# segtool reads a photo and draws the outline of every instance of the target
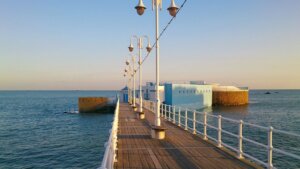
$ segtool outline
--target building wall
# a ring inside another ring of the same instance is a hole
[[[154,83],[150,83],[148,82],[144,88],[143,86],[144,99],[149,100],[155,101],[156,97],[155,83],[154,85]],[[159,86],[160,101],[163,102],[165,101],[165,97],[164,86]]]
[[[249,97],[248,90],[243,90],[241,91],[213,91],[213,105],[221,105],[230,106],[243,105],[248,104]]]
[[[199,109],[212,106],[212,86],[210,85],[204,85],[184,84],[166,84],[165,87],[166,87],[165,98],[166,98],[165,103],[168,104],[178,106],[186,107],[192,109]]]

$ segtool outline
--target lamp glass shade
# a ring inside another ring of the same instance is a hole
[[[128,48],[131,53],[134,49],[132,46],[129,46]]]
[[[138,15],[140,15],[140,16],[144,14],[146,8],[142,6],[136,6],[135,8],[137,11]]]
[[[174,17],[176,16],[178,9],[177,7],[169,7],[168,10],[170,15]]]

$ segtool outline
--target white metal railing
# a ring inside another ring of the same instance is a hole
[[[116,106],[114,113],[114,119],[112,125],[112,127],[110,131],[110,135],[108,140],[105,144],[105,148],[106,147],[104,155],[100,169],[113,169],[114,165],[114,163],[116,160],[116,156],[117,138],[118,125],[119,115],[119,99],[117,99]]]
[[[278,153],[285,156],[292,158],[296,160],[300,160],[300,156],[286,151],[278,148],[273,148],[273,132],[295,137],[300,138],[300,135],[293,133],[285,131],[274,129],[271,127],[266,127],[253,124],[245,122],[242,120],[237,120],[229,118],[223,117],[220,115],[216,116],[205,112],[199,112],[195,110],[189,110],[189,109],[176,106],[172,106],[164,104],[161,104],[160,111],[161,109],[161,117],[168,121],[173,123],[194,134],[200,134],[204,140],[211,140],[215,142],[218,147],[225,147],[237,153],[237,158],[241,159],[245,157],[269,169],[274,168],[273,163],[273,153]],[[243,134],[243,130],[244,126],[254,127],[267,133],[268,137],[267,138],[268,141],[267,145],[251,139],[247,136]],[[267,150],[267,159],[259,159],[259,157],[256,157],[244,152],[243,149],[243,142],[247,142],[255,145]],[[237,125],[238,133],[236,134],[230,131],[222,129],[222,121],[230,122]],[[236,139],[237,139],[237,148],[223,142],[222,141],[222,133],[224,133]],[[153,112],[154,112],[155,108],[155,102],[147,100],[143,100],[143,107]],[[208,135],[208,128],[212,129],[217,131],[217,138],[214,138],[212,135]],[[208,123],[207,118],[209,117],[217,120],[217,126]],[[199,131],[197,128],[198,125],[202,125],[203,131]],[[202,116],[203,121],[197,121],[197,116]],[[187,115],[190,113],[190,116]]]

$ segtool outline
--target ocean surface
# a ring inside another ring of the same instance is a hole
[[[225,106],[209,108],[205,110],[211,114],[238,120],[267,127],[271,126],[275,129],[281,130],[294,133],[300,135],[300,90],[252,90],[249,94],[250,103],[246,106],[224,107]],[[300,137],[286,135],[273,130],[273,147],[278,148],[297,155],[300,156]],[[268,145],[268,131],[244,125],[243,130],[243,137],[256,141],[265,145]],[[278,168],[291,169],[300,168],[300,161],[286,156],[277,152],[273,152],[273,165]],[[262,161],[267,162],[267,149],[245,141],[243,141],[243,151],[255,157]],[[233,131],[233,133],[238,134],[238,124],[222,120],[222,128],[227,131]],[[236,148],[238,147],[238,139],[231,136],[223,132],[222,137],[222,141]],[[208,118],[208,122],[217,126],[217,120],[214,118]],[[208,133],[217,138],[217,132],[213,129],[209,129]],[[265,94],[269,92],[272,94]]]
[[[77,109],[77,101],[78,97],[87,96],[103,96],[112,97],[116,95],[116,91],[0,91],[0,169],[14,168],[70,168],[74,169],[79,168],[96,168],[100,165],[104,152],[104,143],[108,139],[109,131],[114,114],[67,114],[63,112],[69,109]],[[273,128],[300,134],[300,90],[268,90],[272,93],[267,95],[265,90],[254,90],[250,92],[250,103],[248,106],[228,107],[215,107],[204,110],[212,114],[232,118],[264,126],[273,126]],[[295,137],[291,137],[274,132],[274,147],[283,149],[296,154],[300,155],[300,138]],[[274,165],[280,168],[300,168],[300,162],[274,152]],[[267,132],[250,127],[244,126],[244,137],[253,139],[267,145]],[[257,156],[264,161],[266,161],[266,150],[252,144],[244,142],[244,152]],[[237,134],[238,130],[237,125],[221,121],[223,129],[231,131]],[[223,134],[222,138],[225,143],[237,147],[237,139]],[[215,137],[216,132],[209,128],[208,134]],[[208,118],[209,124],[214,124],[217,122],[212,118]],[[202,117],[197,117],[199,121]]]
[[[113,114],[67,114],[63,112],[69,109],[77,109],[77,99],[81,96],[115,96],[117,92],[111,91],[0,91],[0,169],[25,169],[34,168],[38,169],[49,168],[71,168],[90,169],[99,167],[101,163],[104,152],[104,144],[108,137],[108,132],[111,127],[111,123],[113,118]]]

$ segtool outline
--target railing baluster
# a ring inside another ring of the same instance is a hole
[[[178,126],[181,126],[181,110],[179,106],[178,113]]]
[[[239,146],[238,150],[239,150],[238,154],[238,158],[241,159],[243,158],[243,150],[242,149],[243,145],[242,147],[243,137],[243,120],[240,120],[239,127],[239,133],[238,144],[239,142],[238,146]]]
[[[173,121],[174,125],[176,122],[175,117],[176,119],[176,109],[174,105],[173,116]]]
[[[188,113],[187,112],[188,110],[186,108],[185,113],[185,130],[188,130],[188,125],[187,127],[188,121]]]
[[[164,115],[164,106],[166,105],[162,104],[161,105],[161,117],[165,116]]]
[[[167,119],[167,109],[168,105],[165,105],[165,114],[164,115],[166,121]]]
[[[203,121],[204,119],[203,124],[204,122],[203,129],[203,139],[205,140],[209,139],[207,137],[207,114],[208,113],[204,112],[204,116]]]
[[[221,121],[222,117],[220,114],[218,117],[218,147],[222,147],[222,137],[221,139],[222,135],[222,130]]]
[[[194,110],[193,115],[193,134],[196,134],[196,113]]]
[[[169,121],[171,121],[171,106],[169,106],[169,115],[168,113],[169,117]]]
[[[273,140],[272,142],[273,136],[273,127],[270,127],[268,134],[268,168],[271,169],[273,168],[272,158],[273,150]]]

